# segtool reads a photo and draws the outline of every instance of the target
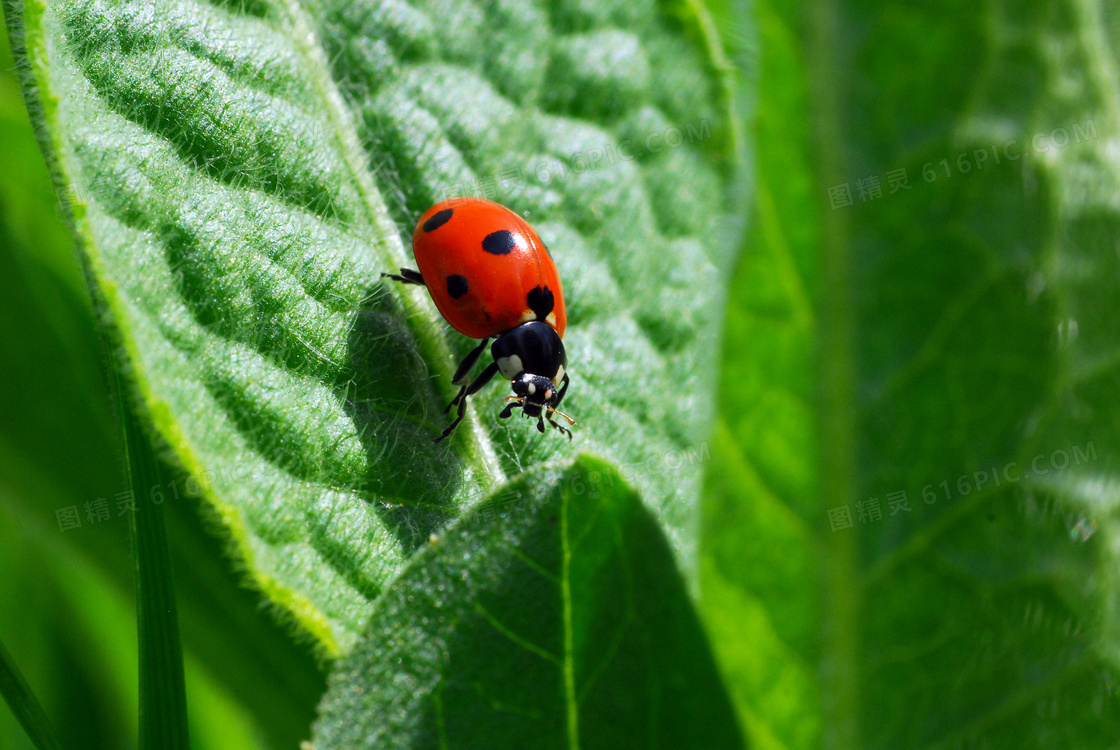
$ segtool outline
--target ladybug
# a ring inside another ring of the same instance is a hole
[[[461,388],[444,413],[458,406],[457,417],[434,441],[444,440],[464,418],[467,397],[481,390],[497,373],[510,382],[513,392],[498,418],[510,418],[513,408],[521,408],[524,415],[536,419],[539,432],[545,432],[544,420],[571,439],[571,432],[552,418],[557,413],[574,427],[576,421],[557,410],[570,384],[562,340],[567,320],[559,275],[546,247],[534,229],[517,213],[490,200],[457,198],[435,204],[420,217],[413,232],[413,251],[419,271],[402,267],[399,274],[381,274],[398,282],[425,286],[443,317],[460,333],[482,341],[460,362],[452,382]],[[471,381],[469,375],[492,337],[492,362]]]

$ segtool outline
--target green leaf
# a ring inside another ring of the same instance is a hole
[[[701,581],[704,615],[741,717],[756,745],[779,748],[1114,747],[1120,735],[1116,535],[1120,518],[1116,344],[1120,337],[1115,247],[1120,239],[1120,177],[1112,151],[1120,123],[1116,8],[1093,2],[879,4],[769,0],[756,5],[761,44],[756,221],[731,289],[719,417],[703,514]],[[848,183],[854,204],[833,206],[828,189]],[[853,526],[834,529],[828,511],[847,507]],[[877,176],[883,193],[861,195],[855,181]],[[905,168],[910,187],[892,190],[886,173]],[[909,511],[890,504],[906,491]]]
[[[670,471],[643,468],[665,456],[698,455],[705,427],[715,315],[722,296],[716,263],[731,254],[719,227],[726,181],[738,170],[721,81],[706,66],[694,18],[619,2],[592,10],[575,5],[480,8],[469,4],[277,3],[111,3],[79,1],[7,3],[6,11],[33,118],[82,248],[97,304],[170,458],[194,475],[183,491],[210,501],[255,583],[332,654],[348,649],[369,618],[371,602],[406,558],[469,503],[522,468],[587,450],[635,467],[631,474],[685,562],[696,545],[690,521],[700,466]],[[454,442],[430,445],[443,424],[454,360],[470,343],[442,325],[424,291],[390,289],[378,274],[411,263],[403,242],[413,220],[449,185],[493,177],[508,170],[521,170],[505,202],[529,215],[556,256],[570,301],[571,408],[582,428],[572,446],[520,424],[496,424],[503,394],[492,388]],[[605,68],[582,55],[589,48],[618,66]],[[616,147],[625,140],[640,158],[623,160]]]
[[[574,748],[591,747],[736,748],[743,744],[699,622],[657,522],[618,473],[602,460],[582,456],[568,469],[541,468],[529,472],[463,516],[411,562],[378,601],[369,632],[333,673],[313,741],[317,748],[494,747]]]
[[[56,750],[61,747],[57,737],[41,705],[4,645],[0,641],[0,693],[38,750]]]
[[[86,282],[24,105],[4,29],[0,25],[0,142],[4,143],[5,168],[0,174],[0,319],[12,321],[0,331],[0,466],[0,569],[5,571],[0,601],[21,603],[2,612],[0,632],[50,716],[63,717],[57,729],[63,746],[135,747],[138,734],[135,574],[129,551],[129,518],[117,511],[115,496],[128,490],[101,366],[104,358]],[[261,610],[259,594],[243,588],[242,575],[230,569],[221,544],[198,517],[197,501],[174,499],[165,484],[178,611],[185,657],[192,744],[198,748],[293,747],[306,738],[325,679],[323,664],[317,665],[305,642],[297,642]],[[0,706],[0,747],[24,747],[26,734],[10,713]],[[83,527],[60,534],[55,511],[76,505]],[[106,501],[113,514],[106,520],[87,517],[84,504]]]

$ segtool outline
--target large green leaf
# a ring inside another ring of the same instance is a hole
[[[33,117],[81,245],[97,302],[167,457],[194,476],[173,491],[203,496],[211,503],[254,581],[330,653],[346,650],[365,626],[376,594],[407,557],[465,506],[524,467],[588,450],[624,465],[687,568],[695,545],[691,519],[701,465],[714,324],[723,293],[717,269],[735,248],[719,227],[738,147],[711,51],[719,48],[690,5],[677,16],[650,3],[475,6],[468,3],[122,3],[79,1],[5,5]],[[422,290],[389,289],[378,274],[410,262],[403,239],[418,213],[456,184],[490,178],[504,203],[529,215],[556,257],[570,302],[568,346],[574,381],[567,405],[582,424],[573,444],[493,419],[503,395],[494,387],[455,439],[435,447],[454,362],[470,343],[442,325]],[[622,141],[640,158],[621,160]]]
[[[792,748],[1115,747],[1120,737],[1117,540],[1120,475],[1118,390],[1120,178],[1114,151],[1120,120],[1120,18],[1114,5],[1092,2],[813,3],[768,0],[756,6],[763,51],[760,81],[757,221],[732,287],[720,413],[701,544],[701,586],[705,614],[743,721],[759,746]],[[836,205],[828,189],[847,183],[853,205]],[[882,193],[861,195],[856,181],[877,176]],[[887,174],[905,168],[910,188],[893,188]],[[908,509],[890,502],[905,491]]]
[[[378,601],[370,631],[333,674],[314,739],[316,748],[622,748],[738,748],[743,742],[699,623],[658,525],[626,482],[603,461],[582,457],[568,469],[534,469],[465,515],[413,561]]]
[[[19,605],[0,607],[0,632],[39,693],[66,746],[132,747],[136,744],[137,672],[134,563],[130,555],[128,514],[121,515],[114,496],[127,490],[102,372],[96,322],[82,270],[21,96],[4,28],[0,26],[0,142],[4,143],[5,169],[0,174],[0,344],[0,480],[0,546],[5,552],[2,601]],[[325,680],[308,649],[261,613],[259,595],[247,590],[197,516],[197,500],[166,503],[169,514],[177,600],[186,654],[192,742],[196,747],[292,747],[305,737]],[[0,705],[0,747],[26,748],[26,734]],[[83,526],[60,534],[56,510],[77,507]],[[110,518],[89,518],[85,508],[100,501],[109,504]]]

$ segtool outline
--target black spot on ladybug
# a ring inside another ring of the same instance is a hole
[[[550,289],[546,286],[537,286],[528,292],[526,299],[528,306],[534,313],[538,320],[544,320],[548,314],[552,312],[554,307],[554,296]]]
[[[422,226],[423,231],[426,233],[434,231],[448,222],[452,216],[454,210],[449,208],[440,211],[431,216]]]
[[[515,236],[508,230],[498,230],[486,236],[482,242],[482,247],[485,252],[496,255],[504,255],[509,253],[515,248]]]
[[[469,287],[467,278],[461,275],[453,274],[448,276],[446,280],[448,293],[453,299],[458,299],[465,295],[468,291]]]

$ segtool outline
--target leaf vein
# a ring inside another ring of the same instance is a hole
[[[476,601],[473,609],[484,618],[493,628],[512,642],[524,649],[554,664],[560,665],[560,658],[543,648],[533,643],[502,623],[480,603]]]

